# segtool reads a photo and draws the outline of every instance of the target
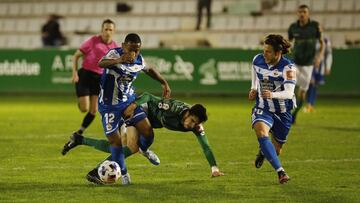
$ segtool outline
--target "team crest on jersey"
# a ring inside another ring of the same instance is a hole
[[[112,130],[112,128],[111,124],[107,124],[106,127],[107,132],[108,131]]]
[[[274,77],[279,76],[279,72],[278,69],[274,69],[276,70],[273,70],[273,75],[276,76]]]

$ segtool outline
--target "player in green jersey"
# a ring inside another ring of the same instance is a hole
[[[221,176],[224,174],[218,169],[215,157],[211,149],[202,124],[207,120],[206,109],[200,104],[196,104],[191,106],[181,101],[173,99],[166,99],[160,98],[148,93],[143,93],[129,107],[124,113],[124,117],[130,119],[137,116],[132,114],[134,109],[138,106],[142,106],[147,111],[147,115],[152,127],[155,128],[162,128],[164,127],[170,130],[185,132],[193,132],[201,146],[208,162],[211,168],[211,176],[214,177]],[[125,129],[124,125],[121,130],[122,136],[126,137],[123,148],[125,157],[127,157],[138,152],[139,147],[138,144],[141,140],[141,137],[133,126],[127,126]],[[84,145],[91,146],[98,150],[110,153],[110,150],[108,141],[104,140],[93,139],[85,136],[73,136],[70,141],[74,143],[69,147],[63,149],[64,155],[73,148],[79,145]],[[101,185],[102,183],[97,174],[97,169],[94,169],[88,173],[87,178],[90,181]]]
[[[288,32],[288,36],[290,41],[294,41],[293,50],[293,56],[297,69],[297,85],[299,88],[297,102],[297,107],[292,114],[293,118],[293,123],[295,123],[296,118],[297,114],[305,101],[307,91],[309,87],[314,66],[319,67],[321,61],[323,56],[324,48],[324,43],[322,35],[322,31],[318,22],[310,19],[310,8],[306,5],[300,5],[297,10],[298,20],[290,25]],[[319,42],[320,47],[319,49],[319,53],[316,53],[316,43]]]

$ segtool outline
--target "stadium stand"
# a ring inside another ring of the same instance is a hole
[[[335,47],[342,48],[360,46],[360,0],[279,0],[271,8],[261,9],[262,0],[214,0],[212,8],[212,27],[208,30],[195,31],[196,17],[196,0],[126,0],[120,1],[133,8],[128,12],[117,12],[117,0],[105,0],[101,1],[91,0],[86,1],[76,0],[7,0],[2,0],[0,4],[0,48],[20,48],[29,49],[41,47],[41,26],[46,20],[47,15],[54,13],[65,17],[60,20],[61,28],[68,40],[66,47],[77,48],[80,42],[100,30],[99,25],[103,19],[108,18],[115,20],[117,27],[117,36],[119,41],[127,32],[136,32],[143,36],[145,48],[170,47],[184,47],[209,46],[219,48],[259,48],[262,37],[268,33],[273,32],[286,35],[288,26],[296,19],[296,10],[297,6],[304,3],[310,5],[312,18],[320,22],[331,39]]]

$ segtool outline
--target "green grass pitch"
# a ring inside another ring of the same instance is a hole
[[[298,122],[291,130],[289,139],[280,158],[284,167],[292,179],[288,184],[279,185],[276,174],[266,161],[262,169],[256,169],[252,164],[258,149],[258,143],[250,125],[252,103],[241,97],[213,97],[179,98],[189,103],[203,103],[208,107],[209,120],[205,125],[206,132],[219,166],[226,176],[210,179],[210,168],[193,133],[182,133],[165,130],[156,130],[155,141],[151,148],[157,153],[161,160],[160,166],[154,166],[138,153],[127,159],[127,166],[133,182],[130,186],[113,185],[109,186],[98,186],[88,183],[84,177],[93,167],[108,155],[85,146],[81,146],[71,151],[65,156],[60,155],[60,151],[72,132],[77,129],[84,115],[78,111],[75,98],[71,96],[41,96],[37,97],[21,96],[0,96],[0,202],[153,202],[342,202],[360,202],[360,115],[360,99],[319,99],[314,113],[308,114],[300,112]],[[98,115],[94,122],[86,132],[88,136],[105,139]]]

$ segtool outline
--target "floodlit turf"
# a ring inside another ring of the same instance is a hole
[[[206,105],[209,113],[209,120],[205,125],[206,132],[220,168],[227,175],[217,178],[210,178],[210,168],[193,134],[174,132],[167,130],[155,130],[156,137],[152,148],[161,159],[161,166],[153,166],[143,157],[137,154],[127,159],[127,166],[132,178],[133,184],[129,186],[114,185],[110,186],[96,186],[86,181],[84,177],[96,164],[108,155],[85,146],[78,147],[64,156],[59,153],[73,130],[77,129],[83,116],[77,109],[75,98],[68,96],[41,96],[37,98],[22,96],[0,96],[0,202],[159,202],[360,202],[359,190],[360,180],[360,99],[319,99],[314,113],[308,114],[301,112],[298,117],[298,124],[292,128],[289,139],[281,156],[282,163],[292,180],[286,185],[278,185],[277,176],[267,161],[261,169],[255,169],[253,162],[258,149],[258,144],[250,125],[250,115],[251,103],[244,98],[215,98],[203,97],[182,99],[190,103],[200,102]],[[85,134],[96,138],[104,138],[98,116]]]

